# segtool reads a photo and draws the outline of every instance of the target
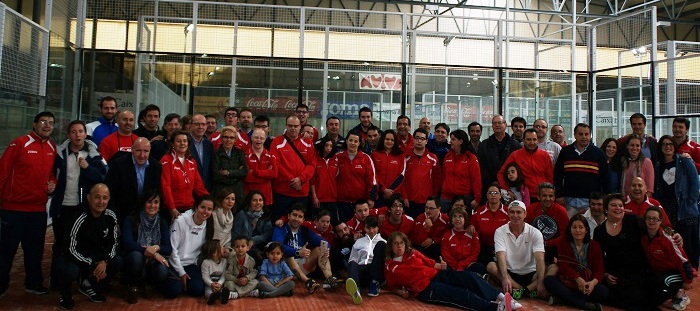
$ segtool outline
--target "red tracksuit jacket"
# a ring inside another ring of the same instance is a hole
[[[322,203],[338,202],[337,184],[336,180],[338,173],[338,159],[334,156],[328,159],[317,156],[315,169],[315,173],[312,179],[311,183],[314,187],[317,199]]]
[[[511,153],[502,166],[499,171],[497,176],[500,186],[505,189],[509,188],[503,176],[508,165],[512,162],[517,163],[520,168],[525,181],[525,185],[528,189],[530,194],[534,194],[538,193],[538,186],[543,182],[553,183],[553,167],[551,158],[547,152],[539,149],[532,153],[528,152],[524,147]]]
[[[387,282],[387,286],[391,289],[396,289],[403,286],[415,296],[427,288],[432,280],[437,275],[438,270],[434,268],[436,262],[414,249],[410,254],[404,254],[401,261],[396,261],[388,257],[385,266],[385,277]]]
[[[442,176],[443,178],[441,192],[441,197],[447,200],[451,200],[455,195],[473,195],[475,201],[480,202],[482,194],[481,192],[482,188],[480,168],[479,163],[476,156],[470,152],[466,152],[458,155],[451,149],[445,156],[442,168]]]
[[[244,180],[244,189],[246,193],[252,190],[258,190],[264,195],[265,205],[273,205],[272,188],[272,181],[277,178],[278,172],[278,165],[276,157],[271,154],[264,148],[259,158],[250,147],[247,152],[246,159],[248,167],[248,173]]]
[[[360,199],[367,199],[376,200],[376,183],[374,165],[369,155],[359,150],[354,158],[351,161],[346,151],[342,151],[335,155],[338,166],[338,174],[336,178],[336,183],[342,186],[337,188],[337,198],[338,202],[353,202]]]
[[[402,188],[406,165],[403,155],[398,155],[388,154],[383,151],[376,151],[371,154],[371,157],[375,166],[375,170],[377,182],[377,196],[382,198],[382,193],[386,188],[391,189],[398,193],[403,193]]]
[[[646,232],[642,234],[642,246],[650,265],[656,274],[658,274],[670,271],[678,271],[681,275],[685,283],[692,283],[693,273],[686,255],[683,249],[675,245],[671,237],[660,230],[655,236],[650,239]]]
[[[162,169],[161,182],[161,190],[163,194],[163,206],[170,210],[175,209],[182,212],[192,208],[195,201],[193,196],[193,192],[198,196],[203,196],[209,194],[205,187],[197,168],[197,164],[192,156],[187,155],[183,165],[174,153],[170,153],[163,156],[161,160]]]
[[[418,215],[415,221],[413,233],[413,242],[417,245],[419,245],[428,238],[431,238],[435,244],[440,244],[442,240],[444,233],[448,230],[450,226],[449,217],[447,214],[441,213],[438,215],[436,220],[432,222],[432,226],[428,229],[425,229],[425,223],[426,217],[425,213],[421,213],[423,214]]]
[[[278,176],[272,183],[273,192],[292,197],[303,197],[309,194],[310,181],[313,176],[315,171],[316,157],[315,149],[312,143],[308,140],[299,138],[294,141],[294,144],[304,160],[302,160],[289,143],[285,135],[280,135],[273,139],[270,146],[270,152],[277,158],[278,164]],[[290,185],[290,181],[298,176],[302,183],[302,187],[301,191],[294,190]]]
[[[494,236],[496,229],[509,222],[509,218],[507,212],[507,208],[503,205],[493,213],[486,205],[478,209],[471,217],[471,225],[473,225],[480,238],[481,243],[488,246],[494,246]]]
[[[428,197],[437,193],[440,185],[439,176],[439,172],[440,168],[437,156],[430,152],[426,149],[424,155],[419,157],[412,151],[405,157],[406,165],[406,170],[404,184],[404,198],[407,198],[411,203],[424,204]]]
[[[468,267],[473,263],[477,261],[480,250],[480,243],[477,231],[472,236],[466,231],[459,231],[452,229],[443,234],[441,245],[441,256],[450,268],[457,271],[462,271]]]

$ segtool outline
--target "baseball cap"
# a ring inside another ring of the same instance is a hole
[[[508,205],[508,210],[511,210],[509,209],[519,207],[522,208],[525,212],[526,210],[526,206],[524,202],[517,200],[513,201]]]

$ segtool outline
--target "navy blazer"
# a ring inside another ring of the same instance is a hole
[[[138,185],[136,176],[136,172],[133,161],[133,156],[126,156],[113,160],[110,166],[105,181],[110,190],[110,200],[109,204],[110,208],[117,213],[118,219],[121,223],[126,216],[135,211],[139,210],[144,207],[139,206]],[[161,187],[161,181],[162,167],[160,161],[149,157],[149,166],[146,168],[143,188],[143,192],[150,190],[155,190],[160,191]]]
[[[210,168],[211,158],[214,151],[213,144],[205,136],[202,141],[203,151],[203,159],[200,159],[199,155],[194,145],[194,139],[190,134],[188,138],[189,144],[190,153],[195,160],[197,164],[199,173],[201,178],[204,183],[206,189],[211,193],[212,189],[211,187]]]

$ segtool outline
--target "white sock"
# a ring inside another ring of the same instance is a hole
[[[496,297],[498,301],[505,301],[505,295],[503,293],[499,293],[497,297]]]
[[[229,299],[237,299],[239,296],[238,292],[234,291],[231,291],[229,294]]]

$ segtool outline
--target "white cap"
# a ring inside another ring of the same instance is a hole
[[[526,211],[526,206],[524,202],[517,200],[513,201],[508,205],[508,210],[511,210],[509,209],[514,208],[519,207],[523,209],[523,211]]]

